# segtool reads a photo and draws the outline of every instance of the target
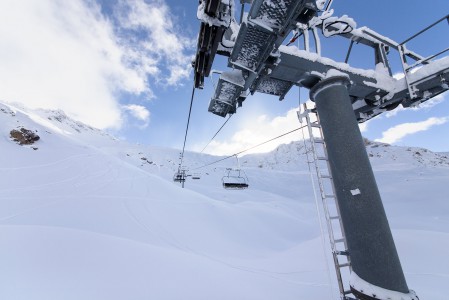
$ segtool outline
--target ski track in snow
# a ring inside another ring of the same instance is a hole
[[[316,272],[316,270],[307,271],[279,272],[261,269],[251,268],[245,266],[233,264],[230,263],[192,248],[183,243],[179,242],[172,234],[159,223],[155,222],[150,210],[145,206],[143,202],[146,198],[124,198],[123,202],[130,216],[140,225],[151,234],[157,233],[158,237],[169,245],[182,251],[185,251],[193,254],[221,264],[236,270],[269,276],[275,279],[299,285],[317,286],[315,287],[324,286],[328,286],[328,284],[324,284],[309,282],[301,282],[289,280],[275,275],[283,275],[300,274]],[[131,190],[133,184],[131,183],[129,190]],[[153,222],[152,226],[149,222]]]
[[[243,191],[222,190],[221,181],[225,168],[233,164],[226,161],[203,169],[201,179],[195,181],[188,178],[185,190],[171,181],[179,150],[130,145],[87,127],[78,132],[69,118],[37,124],[29,116],[37,114],[46,120],[50,112],[38,112],[21,109],[14,114],[0,112],[0,150],[0,171],[2,175],[0,191],[0,257],[5,263],[0,270],[0,298],[8,300],[95,299],[245,299],[309,299],[326,300],[339,298],[328,241],[323,245],[308,168],[301,143],[281,146],[272,153],[246,156],[240,160],[250,179],[250,189]],[[368,148],[408,283],[422,299],[446,300],[440,288],[449,282],[449,260],[445,252],[449,245],[449,208],[446,183],[449,178],[449,160],[423,149],[388,146],[374,142]],[[9,130],[21,125],[37,131],[41,136],[35,150],[17,145],[9,139]],[[186,159],[187,165],[200,166],[213,161],[214,157],[187,152]],[[424,252],[427,261],[421,260]]]

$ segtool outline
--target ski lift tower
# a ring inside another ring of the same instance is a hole
[[[241,0],[242,10],[240,24],[234,17],[234,1],[224,0],[200,0],[197,16],[201,22],[196,58],[194,64],[195,88],[203,88],[204,80],[209,74],[216,54],[228,57],[228,66],[231,70],[222,72],[208,108],[209,112],[224,117],[237,111],[249,94],[259,92],[278,96],[281,101],[294,85],[310,89],[310,97],[315,103],[326,148],[339,212],[347,247],[343,254],[349,256],[350,266],[349,291],[340,289],[341,299],[350,299],[348,295],[363,300],[418,300],[417,296],[407,285],[381,199],[358,124],[399,106],[407,107],[417,105],[448,90],[449,72],[449,57],[440,58],[449,48],[429,57],[424,57],[408,49],[405,42],[398,43],[366,27],[357,28],[355,21],[347,16],[337,17],[329,7],[333,0]],[[320,36],[329,37],[339,35],[351,41],[345,62],[339,62],[321,56]],[[375,69],[370,70],[358,69],[346,64],[354,43],[373,48]],[[404,75],[403,79],[395,79],[392,75],[387,56],[390,50],[397,50],[403,65]],[[294,38],[304,37],[304,50],[294,46],[283,45],[286,38],[294,30]],[[440,22],[449,21],[449,16],[446,16],[417,34],[413,38]],[[250,4],[249,13],[243,13],[244,4]],[[311,41],[315,43],[314,47],[309,46]]]

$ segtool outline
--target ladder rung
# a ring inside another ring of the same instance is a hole
[[[324,198],[335,198],[335,195],[330,194],[326,194],[325,193]]]
[[[349,252],[347,251],[335,251],[335,254],[345,256],[349,256]]]
[[[319,138],[314,138],[314,142],[320,144],[324,144],[324,140]]]
[[[309,124],[312,126],[310,127],[321,128],[320,124],[318,123],[312,122],[314,123]]]
[[[327,161],[328,160],[327,157],[323,156],[317,156],[317,160],[323,160]]]
[[[344,290],[344,295],[352,294],[352,291],[350,290],[346,290],[345,292]]]
[[[327,176],[328,174],[328,169],[323,167],[322,169],[319,165],[316,169],[317,169],[317,175],[321,177],[323,176]]]
[[[347,267],[350,266],[350,263],[345,263],[337,265],[339,266],[339,268]]]
[[[332,179],[332,176],[328,175],[324,174],[326,175],[320,175],[321,178],[328,179]]]
[[[339,238],[341,239],[336,239],[335,238],[334,243],[340,243],[345,241],[345,239],[343,238]]]
[[[340,217],[338,216],[331,216],[330,219],[333,220],[337,220],[338,219],[339,221]]]

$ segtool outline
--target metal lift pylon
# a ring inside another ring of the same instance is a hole
[[[336,200],[339,220],[345,241],[340,243],[340,238],[332,237],[334,260],[339,259],[337,244],[345,245],[341,254],[350,256],[346,263],[335,262],[339,273],[346,264],[350,270],[350,291],[355,298],[362,300],[417,300],[415,293],[408,289],[366,150],[358,125],[398,106],[408,107],[417,105],[449,90],[449,56],[438,58],[444,53],[449,52],[449,48],[428,57],[424,57],[408,49],[407,42],[441,22],[449,19],[448,15],[402,43],[398,43],[366,27],[357,28],[355,21],[346,16],[334,17],[328,9],[333,0],[286,0],[282,1],[264,0],[239,1],[251,4],[249,12],[242,14],[241,22],[237,25],[233,15],[232,0],[201,0],[197,16],[202,23],[195,64],[195,80],[197,88],[202,88],[202,80],[209,75],[214,55],[218,54],[229,57],[228,64],[232,71],[222,72],[209,106],[209,111],[223,117],[235,113],[249,94],[259,92],[278,96],[281,101],[294,85],[311,89],[310,97],[315,102],[323,137],[322,141],[314,140],[313,145],[324,144],[326,156],[316,156],[316,161],[327,162],[330,172],[328,176],[335,191],[324,196],[329,205],[331,199]],[[322,56],[318,30],[322,30],[324,36],[338,35],[351,41],[344,64]],[[358,69],[347,64],[353,44],[360,44],[374,49],[375,69]],[[387,56],[390,49],[397,50],[400,55],[404,72],[404,79],[393,78]],[[304,48],[282,44],[292,30],[305,37]],[[308,42],[309,31],[312,31],[316,46],[316,52],[311,51]],[[341,287],[342,298],[347,298],[348,288]],[[329,213],[328,220],[337,220],[337,216]],[[323,186],[327,175],[321,174],[320,179]],[[407,58],[416,62],[409,65]]]
[[[315,103],[325,146],[325,155],[322,159],[327,161],[335,193],[331,196],[337,200],[338,216],[343,228],[345,243],[348,247],[345,251],[349,258],[348,263],[351,271],[349,280],[351,293],[358,299],[367,300],[390,299],[418,300],[416,294],[408,288],[376,182],[361,133],[351,103],[348,91],[350,84],[348,77],[344,76],[334,76],[322,80],[310,90],[310,97]],[[349,291],[343,290],[343,300]],[[338,271],[340,267],[337,259],[336,264]],[[333,239],[334,247],[337,240]]]

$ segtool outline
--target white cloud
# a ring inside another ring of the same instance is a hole
[[[144,40],[135,47],[135,51],[140,55],[152,57],[157,61],[159,65],[164,66],[169,75],[162,79],[162,83],[169,85],[176,85],[181,79],[188,78],[190,73],[190,64],[192,56],[186,54],[189,48],[195,46],[195,41],[186,37],[181,34],[183,28],[177,28],[174,21],[175,17],[170,12],[169,8],[163,0],[152,0],[148,1],[140,0],[121,0],[119,8],[117,12],[118,19],[122,27],[133,32],[138,32],[144,36]],[[125,32],[125,35],[129,32]]]
[[[149,125],[150,117],[150,111],[146,108],[144,106],[133,104],[129,104],[131,105],[125,105],[124,108],[126,110],[133,116],[144,123],[141,127],[146,127]]]
[[[245,118],[246,121],[240,125],[241,129],[233,134],[229,141],[213,140],[208,146],[204,152],[215,155],[231,155],[259,144],[298,128],[306,125],[306,122],[300,123],[297,114],[298,108],[292,108],[283,116],[271,118],[264,114],[250,118]],[[309,138],[308,127],[299,130],[244,153],[244,154],[253,153],[260,153],[272,151],[281,144],[287,144],[293,141],[297,141]],[[362,133],[367,131],[367,127],[371,120],[358,125]],[[205,145],[199,144],[192,147],[194,151],[200,151]],[[315,137],[320,136],[319,129],[313,127],[313,133]],[[307,107],[312,107],[315,105],[308,99]],[[311,114],[312,122],[316,120],[313,114]]]
[[[425,131],[436,125],[440,125],[445,123],[449,121],[449,117],[439,118],[433,117],[421,122],[409,123],[404,123],[393,127],[382,133],[382,138],[378,139],[375,141],[392,144],[399,141],[406,136],[413,134],[418,132]]]
[[[361,132],[362,133],[367,132],[368,128],[368,125],[369,121],[365,121],[364,123],[359,123],[359,128]]]
[[[297,113],[297,107],[288,111],[285,116],[281,116],[270,119],[265,115],[261,115],[242,124],[243,129],[239,130],[231,137],[230,141],[219,141],[215,140],[211,142],[205,152],[216,155],[230,155],[246,149],[295,129],[301,126],[298,120]],[[290,134],[244,153],[258,153],[271,151],[281,144],[285,144],[294,141],[300,140],[302,136],[300,130]],[[304,133],[306,134],[307,129],[304,129]],[[200,151],[202,147],[195,147],[199,149]]]
[[[125,93],[147,99],[151,99],[155,96],[149,82],[164,81],[175,86],[182,79],[188,76],[186,69],[188,57],[185,53],[191,41],[183,37],[182,33],[176,32],[171,21],[163,22],[170,19],[169,9],[163,1],[151,1],[147,3],[143,0],[121,1],[121,6],[126,5],[130,7],[121,17],[128,21],[133,20],[137,29],[140,25],[151,39],[138,39],[138,32],[123,32],[120,22],[102,15],[99,6],[92,0],[1,0],[0,5],[0,101],[20,102],[32,108],[62,109],[70,116],[98,128],[119,128],[123,122],[124,107],[119,103],[119,96]]]

